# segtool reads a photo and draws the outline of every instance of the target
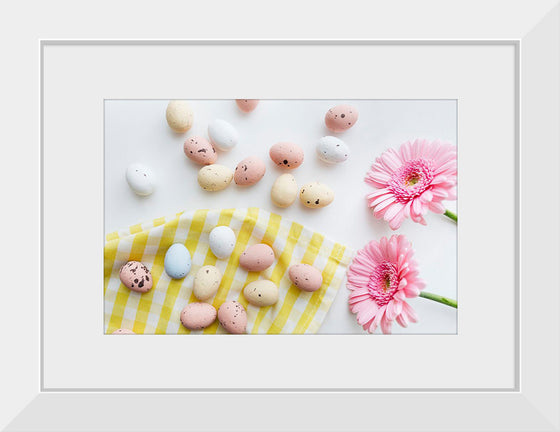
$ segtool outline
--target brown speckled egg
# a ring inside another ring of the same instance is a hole
[[[313,292],[319,289],[322,285],[323,280],[321,271],[311,265],[305,264],[298,264],[290,266],[289,270],[289,277],[293,284],[303,291]]]
[[[237,185],[244,186],[249,186],[255,184],[262,179],[265,174],[266,170],[266,166],[264,162],[259,158],[255,156],[251,156],[241,161],[237,166],[234,173],[234,180]]]
[[[241,267],[248,271],[260,272],[271,266],[275,258],[274,250],[269,246],[265,244],[254,244],[256,245],[249,246],[241,255],[239,259],[239,263]]]
[[[270,157],[276,165],[282,168],[290,170],[299,167],[303,163],[304,157],[304,152],[298,145],[288,142],[280,142],[271,146],[269,153]]]
[[[121,335],[128,334],[137,334],[132,331],[133,330],[122,328],[120,328],[111,333],[114,334]]]
[[[236,101],[238,108],[242,111],[246,113],[252,112],[257,106],[259,102],[259,100],[253,99],[237,99]]]
[[[334,132],[342,132],[350,128],[357,122],[358,118],[358,113],[357,109],[349,105],[338,105],[328,110],[325,116],[325,123],[328,129]]]
[[[215,163],[217,160],[217,155],[216,151],[210,142],[204,138],[199,136],[194,136],[187,139],[184,143],[184,152],[186,156],[194,162],[200,165],[209,165]]]
[[[121,267],[119,275],[122,283],[131,290],[141,293],[146,293],[152,288],[153,280],[151,273],[145,265],[137,261],[129,261]]]
[[[221,305],[218,311],[218,319],[223,328],[229,333],[236,334],[241,334],[246,333],[247,320],[247,314],[245,308],[238,301],[227,301]]]
[[[180,320],[184,327],[191,330],[200,330],[205,328],[212,324],[215,320],[217,315],[216,309],[210,304],[196,302],[198,303],[191,303],[185,306],[180,315]]]

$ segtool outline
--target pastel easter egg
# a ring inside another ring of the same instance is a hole
[[[247,313],[243,305],[236,301],[227,301],[221,305],[218,311],[218,319],[223,328],[228,332],[232,334],[241,334],[246,333],[247,320]]]
[[[306,207],[313,208],[319,208],[324,207],[330,204],[334,199],[334,192],[326,185],[322,183],[318,182],[314,182],[303,186],[300,192],[300,200]]]
[[[217,258],[221,259],[225,259],[229,257],[233,251],[235,246],[236,240],[235,233],[230,227],[226,226],[217,226],[210,231],[209,238],[209,245],[212,252]]]
[[[304,159],[304,152],[298,145],[288,142],[280,142],[275,144],[270,148],[269,153],[270,157],[275,164],[281,168],[290,170],[296,168],[302,164]]]
[[[269,306],[275,304],[278,300],[278,287],[271,280],[257,280],[246,285],[243,291],[244,296],[250,304],[259,307]]]
[[[266,171],[266,166],[264,162],[259,158],[255,156],[251,156],[241,161],[237,166],[235,170],[234,176],[234,180],[237,185],[244,186],[248,186],[253,185],[260,181],[264,175]]]
[[[350,128],[357,122],[358,118],[358,111],[356,108],[349,105],[343,104],[334,107],[328,110],[325,116],[325,123],[328,129],[336,133],[342,132]]]
[[[114,334],[121,335],[128,334],[137,334],[132,331],[133,330],[122,328],[120,328],[111,333]]]
[[[297,286],[300,289],[307,292],[313,292],[321,288],[323,280],[321,271],[313,266],[306,264],[297,264],[291,266],[289,269],[289,277],[293,284]]]
[[[207,300],[216,294],[220,286],[222,275],[219,269],[212,265],[205,265],[198,270],[193,281],[193,294],[197,299],[202,301]]]
[[[178,133],[184,133],[188,131],[192,126],[193,122],[193,113],[189,105],[184,101],[179,100],[169,101],[166,111],[166,118],[167,122],[171,129]]]
[[[207,191],[220,191],[228,187],[233,178],[233,171],[229,168],[225,166],[217,164],[213,164],[205,166],[199,170],[197,179],[200,186],[203,189]]]
[[[346,161],[350,153],[348,146],[340,139],[332,136],[325,136],[320,139],[317,143],[316,150],[318,157],[323,161],[330,164],[338,163]]]
[[[271,199],[276,206],[283,208],[289,207],[296,200],[298,193],[298,187],[294,176],[290,174],[286,173],[279,176],[274,183],[271,190]]]
[[[275,257],[274,251],[270,246],[261,243],[250,246],[242,253],[239,259],[239,263],[241,267],[248,271],[258,272],[266,269],[273,264]]]
[[[152,288],[153,280],[151,273],[143,263],[136,261],[129,261],[121,267],[119,274],[121,282],[128,288],[133,291],[141,293],[147,292]]]
[[[129,186],[135,193],[141,196],[145,196],[149,195],[154,191],[155,185],[155,176],[150,168],[139,163],[134,163],[129,165],[126,171],[126,179]]]
[[[165,254],[164,263],[164,267],[165,271],[170,278],[177,279],[182,279],[189,273],[191,266],[191,257],[187,248],[183,244],[177,243],[170,246]]]
[[[222,151],[228,151],[237,145],[239,138],[237,130],[229,123],[220,119],[216,119],[209,124],[208,129],[208,134],[211,142],[216,148]]]
[[[252,112],[257,106],[259,102],[259,100],[253,99],[237,99],[236,102],[237,105],[240,110],[246,113]]]
[[[190,330],[201,330],[207,327],[213,323],[217,316],[217,311],[211,304],[205,303],[197,303],[189,303],[184,307],[180,315],[180,319],[183,326]]]
[[[194,162],[200,165],[209,165],[215,163],[217,159],[217,155],[216,151],[210,142],[204,138],[199,136],[194,136],[187,139],[184,143],[183,149],[186,156]]]

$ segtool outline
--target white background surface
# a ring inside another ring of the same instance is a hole
[[[203,208],[259,207],[299,222],[357,250],[371,240],[394,234],[404,234],[412,241],[420,267],[420,275],[427,283],[426,291],[454,298],[456,294],[456,223],[441,215],[428,214],[426,227],[407,219],[398,231],[392,231],[385,221],[376,219],[368,209],[365,195],[374,190],[362,180],[376,157],[389,147],[398,148],[403,142],[417,138],[439,139],[456,144],[456,100],[263,100],[252,113],[241,113],[234,100],[189,100],[194,113],[193,127],[186,134],[176,134],[168,126],[164,115],[168,100],[106,100],[105,105],[105,233],[158,217],[174,214],[179,211]],[[196,134],[207,138],[207,124],[216,117],[232,123],[240,133],[240,143],[231,152],[218,152],[218,163],[234,168],[245,157],[256,155],[266,162],[268,172],[259,183],[249,188],[241,188],[232,183],[226,190],[212,193],[202,190],[197,184],[197,174],[200,167],[188,159],[183,153],[183,141]],[[308,209],[297,200],[291,207],[281,210],[270,201],[270,189],[275,179],[284,172],[271,161],[268,155],[269,147],[280,141],[295,142],[305,150],[304,164],[292,172],[300,186],[313,181],[321,181],[335,190],[335,201],[324,209]],[[403,329],[395,321],[392,333],[456,333],[456,309],[417,297],[409,301],[419,315],[419,322]],[[319,333],[365,333],[347,306],[348,291],[343,283]],[[139,162],[151,167],[157,178],[157,188],[151,196],[141,197],[132,192],[125,179],[125,169],[132,162]],[[342,133],[334,134],[323,125],[326,110],[340,103],[350,103],[359,109],[360,117],[354,127]],[[341,164],[329,165],[319,160],[315,152],[315,143],[324,135],[334,135],[344,140],[352,150],[349,159]],[[455,201],[444,204],[455,212]]]

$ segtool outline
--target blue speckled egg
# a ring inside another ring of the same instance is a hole
[[[187,248],[183,244],[177,243],[174,244],[167,250],[164,261],[164,267],[165,271],[170,278],[177,279],[182,279],[188,274],[191,268],[191,257]]]

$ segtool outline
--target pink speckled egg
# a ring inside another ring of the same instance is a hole
[[[217,311],[211,304],[198,302],[196,303],[191,303],[185,306],[180,315],[180,320],[184,327],[191,330],[200,330],[205,328],[212,324],[215,320],[217,315]]]
[[[325,116],[325,123],[328,129],[334,132],[342,132],[350,128],[357,122],[358,118],[358,113],[357,109],[349,105],[338,105],[328,110]]]
[[[121,335],[128,334],[137,334],[132,331],[133,330],[122,328],[120,328],[111,333],[114,334]]]
[[[293,284],[303,291],[313,292],[321,288],[323,280],[321,271],[311,265],[305,264],[297,264],[291,266],[289,269],[289,277]]]
[[[269,153],[270,157],[274,162],[277,165],[282,168],[290,170],[296,168],[302,164],[304,159],[304,152],[298,145],[288,142],[280,142],[271,146]]]
[[[141,293],[147,293],[152,287],[153,281],[151,273],[145,265],[137,261],[129,261],[121,267],[119,275],[122,283],[131,290]]]
[[[237,99],[236,101],[238,108],[242,111],[246,113],[252,112],[257,106],[259,102],[259,100],[253,99]]]
[[[271,266],[275,258],[274,250],[269,246],[265,244],[256,244],[247,248],[241,255],[239,259],[239,263],[241,267],[248,271],[260,272]]]
[[[216,151],[210,142],[204,138],[199,136],[194,136],[187,139],[184,143],[184,152],[186,156],[194,162],[200,165],[209,165],[215,163],[217,160],[217,155]]]
[[[218,311],[218,319],[223,328],[229,333],[236,334],[242,334],[246,332],[247,320],[247,314],[245,308],[238,301],[227,301],[221,305]]]
[[[251,156],[241,161],[237,166],[234,173],[234,180],[237,185],[244,186],[249,186],[255,184],[262,179],[265,174],[266,170],[266,166],[264,162],[259,158],[255,156]]]

